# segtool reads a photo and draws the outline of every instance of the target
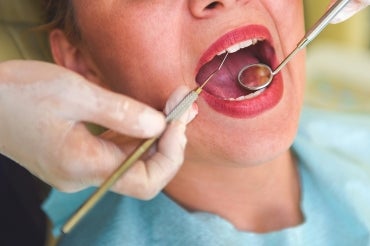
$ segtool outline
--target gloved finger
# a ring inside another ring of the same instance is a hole
[[[53,64],[33,61],[33,62],[18,61],[11,64],[12,71],[20,71],[16,74],[10,71],[9,74],[11,81],[17,81],[17,84],[24,84],[28,83],[27,88],[32,91],[29,93],[33,100],[38,100],[38,104],[43,106],[45,112],[53,112],[53,114],[58,114],[62,118],[77,122],[84,121],[95,123],[124,134],[140,137],[150,137],[158,134],[162,132],[165,126],[165,122],[163,114],[152,108],[144,104],[126,96],[106,90],[88,81],[80,75],[64,68]],[[6,77],[2,80],[6,81]]]
[[[183,86],[178,87],[171,95],[167,101],[164,110],[165,115],[169,114],[174,107],[190,92],[190,90],[187,86],[181,85]],[[196,103],[193,103],[192,108],[186,111],[178,120],[184,123],[184,124],[188,124],[194,117],[193,113],[197,114],[197,107]]]
[[[187,139],[185,135],[186,126],[182,123],[177,121],[170,124],[163,135],[158,144],[157,150],[147,161],[141,160],[135,163],[123,176],[114,187],[114,191],[138,198],[147,200],[152,198],[159,193],[174,176],[182,165],[184,158],[184,152]]]
[[[144,140],[136,138],[129,136],[123,135],[111,130],[108,130],[98,136],[105,140],[112,142],[118,146],[119,146],[121,150],[125,153],[132,153],[138,145],[144,141]],[[190,91],[189,87],[184,86],[180,86],[172,93],[166,103],[164,111],[167,115]],[[197,105],[194,103],[191,109],[188,109],[178,120],[185,124],[187,124],[194,118],[198,111]],[[147,156],[155,153],[156,148],[155,146],[149,150],[145,155],[144,154],[142,159],[145,160]]]
[[[344,21],[351,17],[366,7],[370,5],[370,0],[353,0],[351,1],[335,16],[331,22],[333,24],[339,23]],[[333,0],[332,0],[330,6],[334,4],[337,1]]]
[[[151,107],[126,96],[103,89],[90,83],[81,85],[80,84],[79,93],[80,94],[73,98],[70,94],[65,100],[69,100],[70,105],[76,104],[76,108],[71,112],[75,114],[70,116],[75,118],[75,120],[82,120],[98,124],[110,129],[112,129],[122,134],[138,137],[145,138],[160,134],[164,130],[165,124],[164,115]],[[73,102],[73,100],[78,100],[77,102]]]
[[[121,193],[141,199],[149,199],[155,196],[175,175],[183,162],[184,156],[184,152],[187,139],[185,134],[186,126],[196,115],[198,111],[196,105],[187,110],[181,119],[170,123],[166,130],[160,139],[158,145],[150,156],[137,162],[123,175],[122,179],[118,181],[113,190],[119,193]],[[186,87],[180,87],[172,94],[167,102],[166,110],[169,110],[181,100],[190,90]]]

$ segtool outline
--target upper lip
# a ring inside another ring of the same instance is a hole
[[[250,40],[254,42],[257,40],[260,41],[264,40],[272,44],[272,39],[270,33],[265,26],[258,25],[247,25],[249,26],[240,27],[228,32],[215,41],[203,54],[200,59],[196,68],[196,74],[201,67],[211,60],[218,54],[223,52],[229,48],[238,44],[244,41]]]

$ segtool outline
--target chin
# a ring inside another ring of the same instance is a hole
[[[297,129],[298,116],[288,124],[282,122],[277,124],[273,127],[251,122],[257,122],[254,120],[231,120],[224,116],[224,120],[219,119],[215,122],[209,122],[212,126],[206,124],[204,121],[208,121],[209,117],[198,115],[199,119],[197,117],[187,130],[188,142],[186,156],[186,160],[196,163],[227,166],[238,167],[245,167],[265,164],[271,162],[290,149],[296,135]],[[286,126],[282,128],[278,126]],[[280,120],[285,120],[285,117]]]

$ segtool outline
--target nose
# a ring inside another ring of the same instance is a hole
[[[212,0],[189,0],[189,9],[192,15],[196,18],[206,18],[210,17],[227,8],[239,1],[237,0],[220,0],[216,1]]]

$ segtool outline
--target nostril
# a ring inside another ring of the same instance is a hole
[[[210,10],[217,8],[220,4],[221,6],[221,3],[217,1],[215,1],[211,3],[206,6],[205,9]]]
[[[217,15],[225,6],[227,2],[234,2],[230,0],[188,0],[189,4],[189,8],[190,12],[194,17],[199,18],[208,18],[212,16]]]

